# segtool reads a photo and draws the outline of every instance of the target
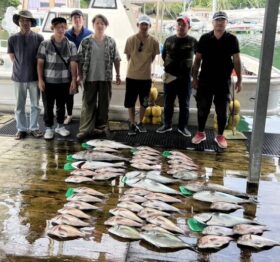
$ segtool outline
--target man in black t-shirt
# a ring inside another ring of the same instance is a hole
[[[217,115],[218,131],[215,141],[220,148],[227,148],[227,142],[223,134],[226,125],[227,117],[227,109],[229,100],[231,79],[231,74],[234,67],[237,77],[237,81],[235,85],[236,92],[240,92],[242,86],[241,69],[240,52],[238,40],[235,36],[225,30],[228,19],[226,12],[219,11],[214,14],[212,21],[214,30],[201,36],[198,45],[192,72],[193,81],[192,83],[192,87],[197,90],[196,98],[198,111],[198,131],[192,139],[192,143],[198,144],[207,139],[204,131],[206,122],[210,111],[211,106],[213,101],[215,105],[215,110]],[[198,74],[200,66],[201,65],[200,73]]]
[[[163,47],[162,56],[164,63],[165,78],[164,79],[164,125],[155,131],[158,133],[164,133],[172,130],[172,118],[174,110],[174,103],[176,96],[178,96],[179,106],[179,111],[178,132],[186,137],[192,136],[188,129],[189,108],[189,104],[191,92],[191,71],[193,58],[197,43],[196,39],[188,35],[188,31],[190,28],[190,19],[187,17],[177,17],[177,34],[166,39]]]

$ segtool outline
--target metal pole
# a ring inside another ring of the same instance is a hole
[[[254,113],[252,136],[250,147],[250,153],[249,172],[248,183],[259,183],[261,167],[262,151],[263,143],[268,100],[269,94],[271,74],[275,41],[276,28],[279,8],[279,0],[268,0],[266,3],[265,15],[264,20],[264,27],[262,41],[259,70],[257,89],[257,94]]]

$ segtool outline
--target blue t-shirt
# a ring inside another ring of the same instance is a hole
[[[77,49],[78,49],[81,42],[84,38],[92,34],[92,31],[91,31],[84,27],[82,27],[82,29],[79,35],[77,37],[74,33],[74,28],[72,27],[71,29],[66,31],[65,35],[68,39],[69,41],[74,42],[74,45],[75,43]]]

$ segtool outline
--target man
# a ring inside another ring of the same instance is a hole
[[[39,82],[39,87],[43,94],[44,112],[44,118],[46,129],[44,136],[45,140],[50,140],[54,138],[54,132],[62,136],[67,136],[71,134],[63,125],[65,110],[65,106],[67,95],[76,91],[77,69],[77,52],[75,44],[67,39],[64,35],[67,27],[66,20],[62,17],[57,17],[52,19],[51,24],[52,24],[51,28],[54,33],[49,40],[43,41],[40,46],[38,52],[38,60],[37,67]],[[53,108],[56,103],[56,119],[58,124],[54,131],[53,129],[54,119]]]
[[[70,16],[73,27],[70,29],[66,31],[65,35],[69,41],[71,41],[76,45],[77,51],[78,49],[80,44],[83,39],[88,36],[92,34],[92,32],[83,26],[84,24],[84,18],[83,13],[79,10],[73,10]],[[66,103],[67,116],[64,121],[64,124],[69,124],[72,120],[72,114],[74,102],[74,96],[73,94],[69,94],[67,98]]]
[[[192,136],[188,129],[189,107],[191,92],[191,71],[193,58],[197,43],[196,39],[188,35],[188,31],[190,28],[190,19],[187,17],[177,17],[177,27],[176,25],[177,34],[166,39],[163,47],[162,56],[164,63],[165,76],[164,83],[164,125],[157,129],[156,133],[163,133],[172,131],[172,118],[174,110],[174,104],[176,96],[178,97],[179,107],[178,132],[186,137]]]
[[[128,109],[129,117],[129,128],[128,135],[136,135],[136,131],[143,132],[147,132],[146,128],[143,125],[142,121],[144,117],[146,107],[148,106],[148,102],[151,85],[151,65],[154,60],[156,55],[159,54],[159,42],[147,32],[151,26],[151,21],[149,17],[145,15],[139,17],[137,25],[138,29],[138,33],[128,38],[126,44],[124,52],[127,55],[128,65],[126,83],[126,89],[124,105]],[[135,117],[135,106],[138,95],[140,102],[139,122],[136,126]]]
[[[234,67],[237,77],[237,81],[235,85],[236,92],[240,92],[242,85],[241,69],[240,52],[238,40],[234,35],[226,31],[226,27],[228,20],[227,13],[220,11],[214,14],[212,22],[213,26],[213,31],[202,35],[199,41],[194,63],[192,72],[193,80],[192,87],[198,91],[196,97],[198,112],[198,131],[192,139],[192,143],[198,144],[207,139],[204,131],[207,118],[209,114],[212,102],[214,102],[218,125],[218,133],[214,140],[220,148],[227,148],[227,142],[223,134],[227,120],[227,111],[230,92],[231,74]],[[198,72],[201,64],[201,69],[199,75]]]
[[[43,134],[39,130],[38,118],[40,113],[39,103],[40,91],[37,84],[36,59],[37,51],[40,44],[43,40],[42,36],[32,31],[31,28],[36,26],[36,20],[33,18],[32,13],[26,10],[22,10],[17,14],[13,15],[13,22],[20,27],[20,32],[11,36],[8,40],[8,53],[13,63],[12,79],[14,83],[16,98],[16,103],[15,114],[17,131],[15,139],[19,140],[25,138],[29,130],[31,135],[37,138],[41,137]],[[29,125],[26,117],[25,110],[27,92],[29,92],[31,110]]]

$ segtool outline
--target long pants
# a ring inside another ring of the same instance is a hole
[[[179,129],[183,129],[188,126],[189,112],[189,105],[191,93],[191,86],[190,77],[186,78],[179,78],[167,84],[164,84],[164,125],[167,127],[171,127],[172,123],[172,119],[174,111],[174,103],[177,95],[178,98],[179,104],[179,114],[178,127]]]
[[[54,106],[56,103],[56,120],[58,124],[63,124],[64,120],[65,112],[65,107],[66,99],[69,93],[69,89],[70,83],[66,83],[56,84],[46,83],[45,86],[45,90],[42,94],[44,107],[44,118],[45,126],[48,127],[52,127],[54,123]]]
[[[37,130],[39,129],[38,118],[40,114],[39,100],[40,98],[40,91],[37,84],[37,81],[34,81],[30,82],[14,82],[15,95],[16,99],[15,115],[16,121],[16,127],[18,131],[21,131],[26,132],[29,130]],[[29,91],[30,103],[30,116],[29,127],[28,125],[27,116],[25,110],[27,94]]]
[[[74,103],[74,95],[72,94],[68,94],[67,98],[66,99],[66,108],[67,114],[68,116],[72,116],[73,107]]]
[[[95,129],[93,128],[98,128],[103,127],[107,125],[108,119],[109,105],[112,93],[111,81],[96,81],[94,82],[85,82],[83,95],[82,100],[82,105],[80,123],[79,132],[85,132],[90,133]]]

